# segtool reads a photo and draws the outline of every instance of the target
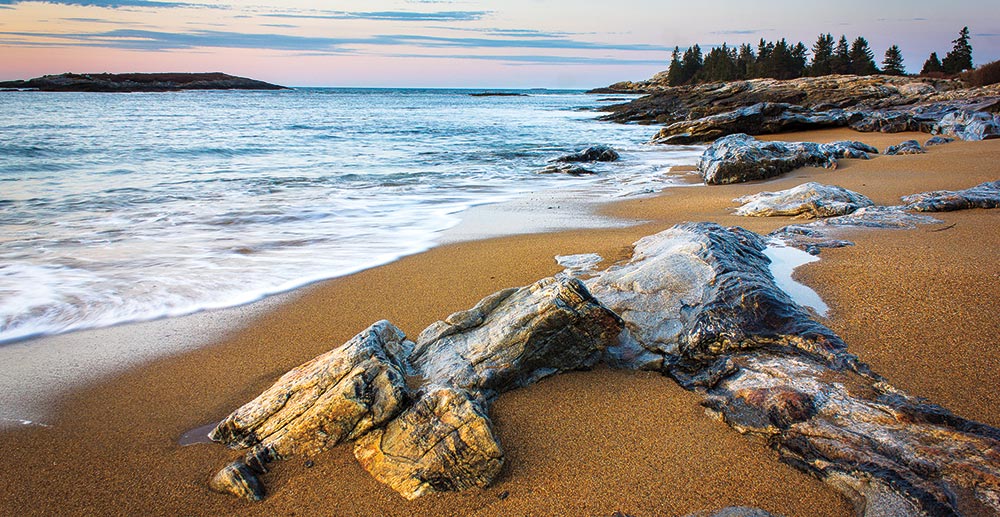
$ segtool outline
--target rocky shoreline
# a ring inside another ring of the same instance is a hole
[[[20,90],[54,92],[114,92],[123,93],[146,92],[162,92],[192,90],[283,90],[289,88],[252,79],[220,73],[177,73],[85,74],[64,73],[59,75],[48,75],[32,79],[0,82],[0,90]]]

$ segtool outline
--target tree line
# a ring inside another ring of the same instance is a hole
[[[672,86],[695,83],[760,78],[791,79],[806,76],[821,76],[833,74],[872,75],[874,74],[906,75],[901,51],[898,45],[892,45],[885,52],[881,69],[876,63],[874,54],[865,38],[859,36],[850,43],[844,34],[836,42],[832,34],[820,34],[810,51],[801,41],[794,45],[783,39],[772,42],[761,39],[755,48],[748,43],[735,47],[725,43],[720,47],[714,47],[705,55],[697,43],[681,53],[679,46],[674,48],[667,74],[668,83]],[[969,30],[966,26],[952,43],[954,47],[942,61],[932,52],[920,74],[955,74],[972,69],[972,48],[969,42]],[[811,51],[812,60],[807,59]]]

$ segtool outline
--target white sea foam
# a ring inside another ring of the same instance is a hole
[[[295,91],[99,96],[88,94],[47,95],[28,92],[0,93],[6,116],[0,120],[0,333],[0,342],[238,305],[316,281],[383,264],[436,245],[468,208],[548,190],[572,190],[597,199],[651,193],[671,184],[669,166],[695,163],[700,148],[645,145],[651,128],[595,122],[595,113],[576,109],[600,104],[595,98],[575,93],[552,93],[510,98],[471,98],[463,91],[417,90],[302,90]],[[622,161],[588,165],[600,174],[585,179],[534,174],[551,158],[597,143],[609,144],[622,151]]]

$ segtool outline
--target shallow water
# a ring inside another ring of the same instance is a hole
[[[595,122],[598,98],[575,92],[532,92],[526,97],[471,97],[463,90],[302,89],[276,92],[197,92],[134,94],[0,92],[0,341],[237,305],[321,279],[344,275],[432,247],[466,208],[548,189],[584,188],[597,199],[654,193],[671,183],[664,174],[670,165],[694,163],[701,149],[645,146],[652,128]],[[571,178],[534,174],[550,159],[601,142],[622,150],[621,162],[594,165],[597,177]]]
[[[764,249],[764,254],[771,260],[770,269],[778,287],[791,297],[793,301],[802,306],[810,308],[819,316],[826,317],[829,311],[829,307],[813,289],[793,279],[792,275],[795,269],[802,265],[821,260],[819,258],[799,249],[772,242]]]

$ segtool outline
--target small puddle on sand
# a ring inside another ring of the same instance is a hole
[[[178,440],[178,444],[181,446],[187,446],[205,443],[215,443],[209,438],[208,434],[217,426],[218,422],[210,423],[188,431],[182,434]]]
[[[810,308],[823,318],[827,316],[829,308],[815,291],[809,287],[793,279],[792,274],[795,268],[821,259],[797,248],[790,247],[771,241],[763,252],[771,261],[770,270],[778,286],[798,304]]]

